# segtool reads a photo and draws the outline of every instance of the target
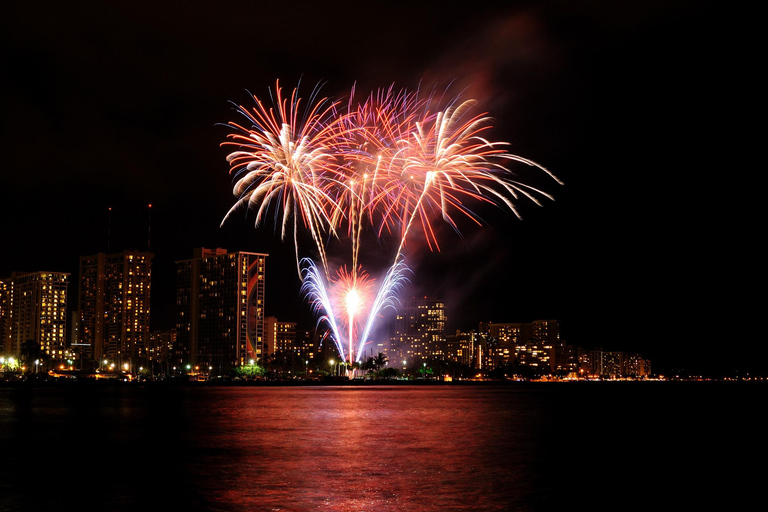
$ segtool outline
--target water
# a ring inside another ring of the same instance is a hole
[[[313,512],[524,511],[564,510],[577,505],[595,510],[731,509],[763,484],[749,462],[764,466],[765,444],[762,423],[764,385],[740,383],[552,383],[546,384],[491,385],[330,387],[65,386],[0,388],[0,510],[31,511],[58,509],[124,511],[145,510]]]

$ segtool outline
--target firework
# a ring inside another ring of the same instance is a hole
[[[236,131],[225,144],[238,146],[228,157],[235,180],[234,193],[239,199],[226,215],[245,205],[256,210],[256,225],[260,225],[273,203],[276,223],[282,214],[282,238],[289,231],[291,217],[296,257],[303,292],[318,316],[318,324],[326,325],[342,359],[352,363],[359,360],[381,310],[395,306],[397,293],[406,281],[405,247],[414,223],[420,224],[429,250],[440,250],[433,222],[440,218],[458,232],[457,214],[481,223],[471,208],[474,203],[486,203],[507,208],[519,217],[515,202],[522,197],[540,205],[539,197],[553,199],[550,195],[521,181],[507,168],[512,162],[535,167],[560,183],[548,170],[535,162],[505,151],[506,142],[492,142],[486,137],[492,122],[486,113],[473,115],[474,101],[451,100],[446,108],[431,110],[433,98],[420,99],[418,92],[395,91],[393,87],[373,93],[360,103],[355,102],[354,87],[346,103],[325,98],[318,101],[314,92],[302,116],[296,88],[289,99],[283,97],[278,82],[274,108],[266,108],[259,99],[251,111],[239,106],[238,110],[250,123],[250,127],[229,123]],[[377,237],[394,236],[398,248],[378,287],[359,262],[361,235],[366,225],[371,226]],[[325,236],[339,241],[344,223],[351,248],[351,267],[341,266],[331,280]],[[299,258],[298,238],[299,216],[315,243],[322,266],[322,273],[310,258]]]
[[[317,326],[320,327],[326,323],[330,332],[330,336],[335,344],[342,360],[346,360],[344,344],[338,324],[335,317],[333,303],[328,294],[323,275],[312,260],[308,258],[305,258],[300,261],[304,268],[301,270],[302,278],[302,292],[309,301],[317,317]]]
[[[475,101],[470,100],[432,115],[427,115],[416,123],[407,140],[401,141],[402,149],[399,155],[402,165],[395,169],[384,189],[388,193],[381,198],[389,215],[395,213],[401,227],[399,248],[394,261],[398,261],[414,221],[418,217],[421,223],[428,247],[439,250],[439,244],[431,221],[437,216],[458,231],[453,212],[459,212],[480,225],[479,219],[468,205],[478,202],[505,206],[520,217],[513,201],[523,196],[539,204],[536,194],[552,199],[550,195],[514,179],[514,175],[505,167],[508,160],[539,168],[554,178],[548,170],[533,161],[506,152],[503,148],[507,143],[488,141],[483,135],[490,127],[490,118],[483,114],[469,117],[469,112]]]
[[[355,268],[349,273],[345,266],[338,269],[336,277],[331,284],[332,305],[339,318],[345,321],[347,329],[347,345],[349,349],[348,353],[350,362],[355,361],[354,346],[356,332],[359,336],[361,328],[361,320],[368,317],[372,301],[374,281],[360,268]]]
[[[326,325],[342,359],[351,363],[360,362],[364,349],[376,320],[386,308],[396,308],[397,294],[407,281],[406,273],[409,268],[402,262],[392,266],[387,272],[377,290],[374,281],[364,270],[349,271],[343,266],[336,272],[336,277],[328,282],[311,259],[306,258],[301,261],[303,279],[302,292],[309,301],[317,317],[317,327]]]
[[[324,98],[316,102],[300,116],[300,101],[295,88],[289,99],[282,96],[282,90],[277,82],[274,108],[268,108],[255,96],[256,105],[251,111],[239,105],[238,110],[250,123],[250,127],[245,127],[233,122],[229,123],[237,131],[229,136],[230,140],[221,144],[238,147],[227,157],[236,180],[233,192],[239,199],[226,215],[222,223],[237,209],[244,205],[257,210],[256,226],[261,224],[271,204],[275,202],[275,219],[282,215],[281,237],[285,239],[291,221],[298,268],[299,254],[297,234],[299,218],[310,232],[325,267],[326,257],[322,234],[326,231],[334,231],[329,215],[335,215],[339,207],[336,200],[334,185],[335,176],[339,171],[338,156],[332,152],[332,145],[339,138],[337,118],[332,115],[338,102],[331,102]]]
[[[342,149],[345,161],[343,178],[340,182],[339,202],[345,206],[346,217],[338,215],[334,218],[334,226],[346,218],[348,226],[348,233],[352,246],[352,268],[357,269],[361,235],[365,222],[375,223],[374,215],[383,203],[380,198],[387,195],[383,187],[389,180],[399,152],[399,142],[405,138],[415,119],[420,102],[416,93],[396,92],[392,85],[389,89],[372,93],[363,103],[355,104],[355,92],[353,87],[347,106],[346,113],[339,121],[343,128],[337,132],[343,135],[343,142],[337,146]],[[384,227],[390,227],[384,222],[377,231],[380,236]]]

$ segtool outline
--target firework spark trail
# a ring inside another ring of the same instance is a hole
[[[343,340],[335,317],[333,304],[327,292],[322,273],[317,268],[314,262],[308,258],[302,258],[301,263],[304,267],[302,271],[302,284],[301,291],[308,300],[312,306],[313,311],[318,317],[317,322],[317,326],[321,325],[323,321],[327,322],[331,332],[331,336],[336,346],[342,360],[346,360]]]
[[[553,199],[549,194],[512,179],[511,174],[498,160],[511,160],[539,168],[554,178],[550,172],[535,162],[506,152],[498,147],[507,143],[491,142],[481,136],[482,132],[488,129],[490,119],[482,114],[463,121],[474,101],[468,100],[455,107],[448,108],[423,122],[418,122],[407,143],[404,166],[400,176],[395,177],[389,189],[404,188],[401,177],[406,176],[414,186],[422,184],[417,200],[410,199],[401,203],[406,207],[401,211],[402,227],[400,245],[394,259],[394,265],[398,262],[415,218],[419,216],[428,246],[439,250],[439,244],[430,220],[432,211],[438,211],[444,220],[458,232],[458,227],[450,212],[455,209],[480,225],[478,218],[464,203],[472,201],[506,205],[519,218],[519,213],[507,194],[516,199],[522,194],[540,205],[534,193]]]
[[[360,267],[347,272],[346,266],[342,266],[337,272],[330,285],[332,306],[339,316],[346,320],[348,334],[346,344],[350,348],[348,352],[350,363],[354,362],[354,345],[355,333],[361,330],[358,324],[361,318],[367,318],[370,313],[371,298],[374,281]]]
[[[402,261],[388,270],[374,296],[372,292],[376,282],[360,269],[355,273],[347,271],[345,267],[339,268],[336,279],[327,284],[322,274],[311,259],[306,258],[302,260],[303,270],[302,292],[312,305],[313,310],[318,317],[317,326],[327,321],[332,337],[342,359],[352,362],[360,362],[364,349],[376,320],[381,312],[389,307],[394,309],[398,293],[407,281],[406,272],[410,270]],[[355,351],[355,332],[359,332],[357,346]],[[344,320],[345,326],[338,323],[339,318]],[[360,330],[361,317],[365,322]],[[345,346],[348,350],[345,356]]]
[[[341,120],[343,128],[340,132],[344,143],[340,146],[347,161],[344,168],[347,172],[343,185],[341,200],[348,208],[348,232],[352,246],[352,269],[358,268],[358,262],[361,236],[365,219],[373,224],[375,209],[370,206],[378,202],[376,198],[382,195],[381,184],[387,177],[391,163],[398,151],[398,142],[405,137],[415,119],[417,109],[420,104],[417,93],[395,92],[393,85],[390,88],[373,93],[362,103],[355,105],[355,91],[353,86],[347,106],[347,113]],[[341,222],[340,216],[335,216],[334,224]],[[379,230],[380,235],[383,225]]]
[[[283,216],[281,238],[285,239],[289,221],[293,216],[293,235],[299,274],[298,221],[299,215],[317,246],[323,265],[327,268],[327,258],[321,234],[327,230],[336,235],[330,217],[339,209],[333,189],[333,179],[339,172],[338,156],[327,149],[339,136],[338,118],[333,115],[338,102],[332,102],[322,99],[308,110],[305,118],[299,119],[300,100],[294,88],[290,98],[284,98],[278,81],[276,85],[276,106],[268,109],[255,95],[256,106],[251,112],[241,106],[237,110],[250,121],[252,128],[246,128],[234,122],[228,123],[238,131],[229,135],[230,141],[221,144],[239,147],[226,157],[231,166],[230,171],[237,179],[233,192],[239,199],[222,220],[222,225],[232,213],[241,206],[257,207],[256,227],[260,225],[273,200],[279,204],[275,212],[276,222],[281,212]]]
[[[396,309],[395,303],[397,300],[397,295],[407,281],[405,272],[409,270],[403,261],[393,265],[388,271],[370,307],[365,326],[359,339],[356,361],[360,362],[363,351],[373,327],[375,321],[383,310],[389,307]]]

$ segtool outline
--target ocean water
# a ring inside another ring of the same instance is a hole
[[[287,386],[159,386],[120,385],[0,387],[0,511],[89,510],[283,511],[287,512],[548,511],[577,507],[595,510],[735,510],[761,492],[765,474],[765,385],[756,383],[525,383],[502,385]]]

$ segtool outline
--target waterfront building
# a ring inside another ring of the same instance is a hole
[[[67,333],[67,290],[70,273],[41,271],[39,272],[13,272],[10,277],[0,279],[0,324],[3,353],[20,357],[25,343],[34,342],[39,346],[41,352],[54,360],[60,360],[65,357]]]
[[[638,377],[643,378],[650,377],[651,373],[651,361],[638,354],[631,353],[627,353],[624,358],[624,375],[628,377]]]
[[[193,258],[177,262],[176,342],[174,346],[173,361],[175,365],[209,367],[214,373],[223,374],[233,367],[253,362],[261,363],[268,349],[265,340],[264,294],[265,290],[265,266],[267,254],[244,252],[229,252],[221,248],[214,249],[198,248],[193,251]]]
[[[432,358],[445,358],[447,350],[446,343],[446,326],[447,318],[445,304],[442,300],[436,298],[423,296],[425,297],[412,297],[401,302],[403,308],[399,308],[394,321],[394,331],[390,337],[390,347],[387,356],[390,360],[405,361],[404,366],[411,366],[414,362],[426,360]]]
[[[446,354],[448,359],[469,367],[472,366],[475,343],[477,333],[473,331],[466,333],[457,330],[455,334],[447,335],[446,340]]]
[[[518,347],[529,345],[533,337],[533,324],[527,323],[502,323],[486,322],[479,325],[479,332],[483,334],[485,342],[478,368],[493,369],[503,365],[509,365],[518,358]]]
[[[628,353],[620,351],[605,351],[601,349],[596,349],[589,352],[589,358],[584,358],[588,365],[588,374],[608,379],[623,378],[643,378],[651,376],[651,361],[637,353]]]
[[[171,356],[176,339],[176,332],[174,328],[169,330],[155,331],[150,332],[149,339],[148,357],[149,359],[148,371],[153,375],[157,373],[161,373],[170,374],[170,370]]]
[[[79,320],[77,345],[82,356],[100,364],[104,361],[116,365],[119,369],[134,372],[149,361],[150,306],[152,253],[132,250],[113,253],[100,253],[80,257],[80,273],[78,303]]]
[[[293,352],[297,354],[301,352],[301,348],[297,342],[297,324],[294,322],[284,322],[278,321],[276,317],[267,317],[265,321],[265,344],[267,353],[271,354],[275,354],[279,352]]]
[[[534,368],[546,373],[553,372],[562,374],[576,372],[579,367],[578,355],[575,347],[567,345],[561,340],[558,320],[551,319],[547,320],[538,320],[528,323],[498,323],[490,322],[480,323],[479,330],[484,337],[475,364],[479,368],[491,370],[502,365],[508,365],[515,362],[519,365]]]
[[[309,364],[319,357],[316,332],[313,330],[303,329],[299,329],[297,322],[286,322],[280,321],[275,317],[267,317],[265,323],[265,335],[267,350],[270,355],[283,354],[281,355],[291,354],[306,361]],[[335,358],[335,354],[330,356]]]
[[[574,346],[563,343],[555,348],[555,362],[554,371],[561,374],[577,374],[579,367],[579,349]]]
[[[619,351],[605,351],[598,349],[592,351],[591,359],[592,367],[591,374],[605,378],[617,378],[623,376],[623,353]]]
[[[299,353],[309,362],[306,364],[310,364],[314,361],[315,362],[320,359],[319,345],[318,338],[318,334],[315,329],[301,329],[297,331],[297,338],[296,343],[299,348]]]
[[[5,278],[0,278],[0,354],[11,354],[12,338],[12,297],[13,283],[10,277]]]
[[[555,352],[562,347],[559,334],[559,322],[556,320],[535,320],[525,328],[530,328],[530,332],[523,332],[516,346],[516,359],[523,365],[536,368],[546,372],[554,371],[556,368],[556,361]]]

